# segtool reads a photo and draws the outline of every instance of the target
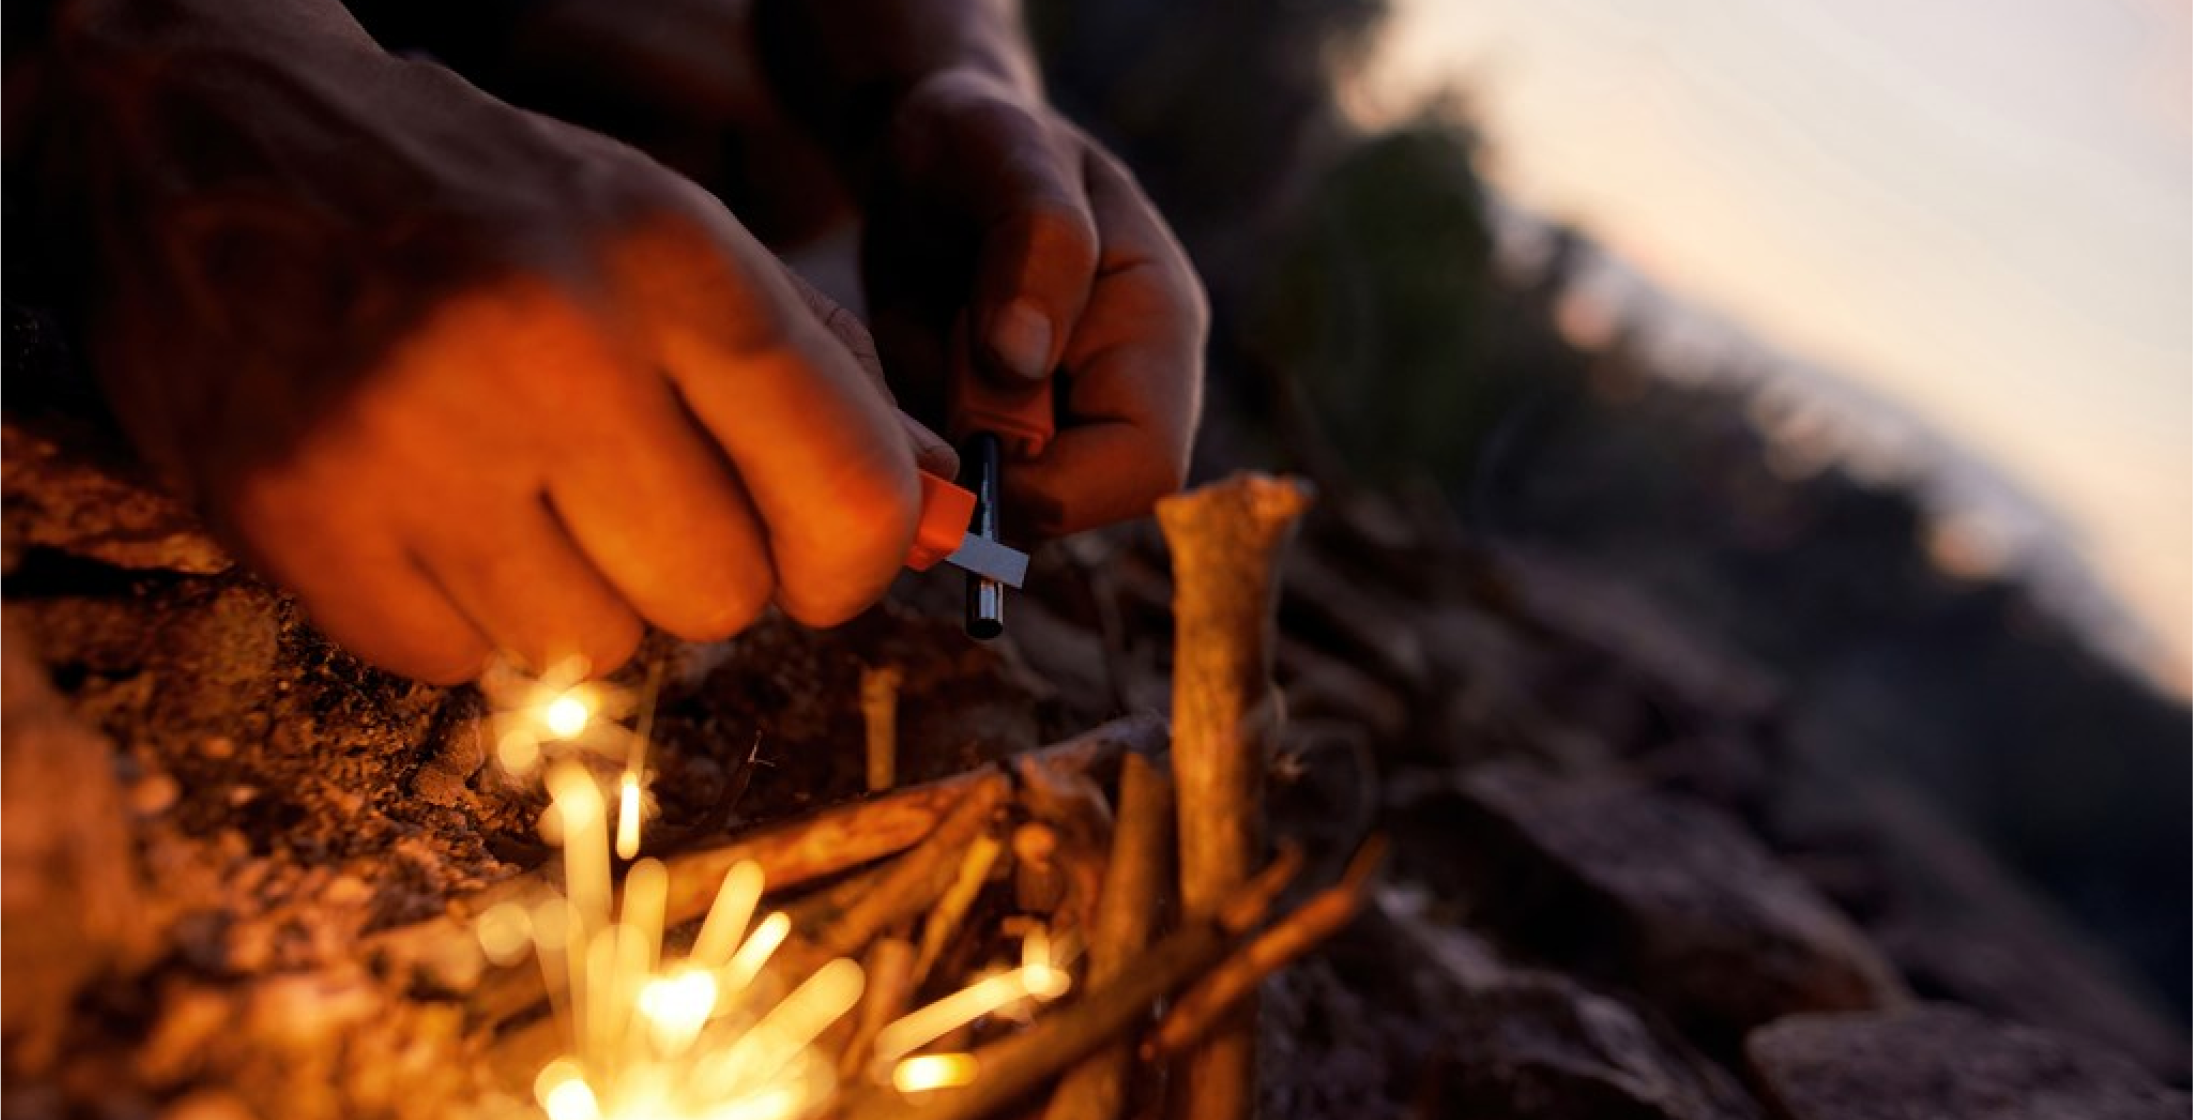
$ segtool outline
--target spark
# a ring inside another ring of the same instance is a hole
[[[884,1026],[874,1041],[875,1071],[890,1070],[895,1084],[899,1060],[962,1027],[990,1015],[1009,1012],[1024,1001],[1048,1002],[1064,995],[1072,985],[1063,954],[1058,954],[1047,929],[1036,923],[1024,934],[1021,967],[986,976]]]
[[[1038,924],[1032,928],[1023,941],[1023,959],[1021,974],[1029,993],[1041,1001],[1047,1002],[1063,996],[1071,987],[1071,976],[1054,959],[1052,942],[1047,927]]]
[[[557,738],[569,740],[578,738],[586,729],[593,714],[585,699],[574,690],[558,696],[542,709],[542,725]]]
[[[713,969],[727,964],[745,936],[764,886],[762,868],[751,860],[741,860],[727,872],[690,952],[690,959],[699,967]]]
[[[564,658],[538,676],[528,675],[507,657],[495,660],[478,683],[491,708],[492,738],[497,759],[511,775],[528,776],[544,763],[587,754],[606,758],[639,757],[645,733],[635,733],[621,722],[632,713],[639,702],[630,690],[600,680],[587,680],[592,665],[583,657]]]
[[[531,914],[523,905],[506,901],[488,909],[477,921],[475,931],[483,950],[489,961],[499,966],[506,966],[520,960],[533,946],[534,929]]]
[[[515,774],[529,774],[538,763],[541,753],[541,745],[537,735],[530,727],[512,727],[501,735],[497,747],[497,761],[508,771]]]
[[[629,861],[637,856],[640,846],[640,832],[642,808],[640,775],[628,770],[622,776],[620,792],[616,848],[618,857]]]
[[[959,1028],[1027,997],[1030,993],[1021,971],[1016,969],[983,978],[885,1026],[876,1037],[875,1048],[878,1064],[887,1065]]]
[[[508,673],[483,685],[500,709],[497,757],[513,773],[539,772],[550,801],[540,821],[542,835],[563,852],[563,895],[526,906],[504,903],[482,914],[473,928],[484,953],[497,964],[515,963],[529,948],[546,982],[567,1051],[540,1069],[533,1096],[549,1120],[804,1120],[826,1105],[836,1089],[835,1063],[815,1041],[858,1002],[865,981],[859,965],[842,958],[825,964],[786,993],[767,967],[792,930],[789,916],[777,911],[754,921],[766,887],[760,867],[744,861],[726,873],[690,953],[666,960],[663,938],[669,889],[668,870],[659,860],[638,857],[647,802],[644,735],[622,729],[623,696],[599,684],[583,684],[584,664],[532,681]],[[586,755],[623,758],[612,783]],[[616,890],[611,854],[633,862]],[[650,676],[648,708],[658,683]]]
[[[536,1079],[535,1086],[537,1098],[552,1120],[597,1120],[601,1115],[596,1097],[577,1065],[565,1059],[557,1059],[544,1068]]]
[[[980,1067],[974,1055],[962,1052],[912,1057],[899,1062],[892,1071],[892,1085],[901,1092],[910,1094],[963,1085],[973,1081]]]

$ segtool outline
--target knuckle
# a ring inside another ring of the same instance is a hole
[[[1059,254],[1093,262],[1098,254],[1099,240],[1093,216],[1086,209],[1069,198],[1033,198],[1023,219],[1032,251],[1037,254]]]
[[[638,649],[645,630],[636,616],[625,610],[620,617],[597,624],[583,644],[583,650],[595,672],[607,672],[621,666],[631,658]]]
[[[416,652],[407,659],[409,664],[392,664],[388,667],[422,682],[440,686],[453,686],[474,679],[486,664],[490,651],[486,643],[475,636],[453,636],[448,641]]]
[[[605,605],[590,612],[591,617],[567,617],[560,620],[548,619],[531,634],[522,639],[517,651],[526,662],[540,666],[553,665],[573,652],[583,657],[591,672],[603,674],[620,666],[636,652],[644,631],[638,617],[627,609]]]
[[[768,607],[776,586],[765,570],[758,576],[727,581],[713,590],[692,595],[690,603],[680,603],[676,614],[651,620],[674,636],[689,642],[718,641],[741,632],[754,623]]]
[[[832,626],[852,618],[881,595],[904,562],[919,515],[918,493],[910,472],[898,472],[888,477],[878,475],[841,488],[841,496],[829,508],[838,512],[808,529],[814,536],[816,563],[785,571],[776,601],[793,619],[811,626]]]

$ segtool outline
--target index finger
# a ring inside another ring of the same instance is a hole
[[[1041,458],[1008,474],[1009,499],[1032,527],[1048,535],[1065,534],[1146,514],[1156,499],[1177,490],[1184,481],[1201,404],[1204,353],[1209,315],[1205,295],[1182,249],[1127,171],[1109,155],[1085,142],[1084,173],[1101,243],[1097,275],[1090,299],[1063,354],[1061,420],[1056,436]]]
[[[912,444],[884,393],[803,306],[773,259],[719,208],[702,202],[698,211],[645,229],[628,241],[622,278],[665,368],[689,408],[728,456],[766,526],[779,603],[794,618],[811,625],[833,625],[875,601],[894,577],[913,538],[918,499]]]

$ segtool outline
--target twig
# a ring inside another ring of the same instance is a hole
[[[738,863],[750,860],[762,867],[769,890],[779,891],[824,878],[912,847],[926,837],[963,801],[973,781],[949,780],[900,791],[888,796],[834,807],[808,818],[766,827],[723,846],[674,855],[665,861],[670,877],[665,920],[670,925],[703,916],[725,874]]]
[[[668,859],[667,926],[702,917],[728,869],[749,858],[761,866],[772,893],[820,879],[910,848],[928,834],[969,788],[995,773],[981,769],[825,809],[812,815],[771,825],[716,848],[681,853]],[[505,900],[529,904],[552,894],[561,874],[560,865],[552,862],[451,903],[445,914],[371,935],[364,948],[389,973],[413,977],[449,993],[469,992],[479,984],[487,966],[471,927],[473,918]],[[1126,751],[1153,753],[1163,750],[1167,732],[1165,720],[1151,714],[1119,719],[1019,757],[1025,765],[1080,772],[1094,770]]]
[[[1219,909],[1216,916],[1195,920],[1161,941],[1109,986],[1094,990],[1076,1003],[1041,1017],[1029,1030],[974,1051],[980,1073],[967,1085],[909,1097],[884,1086],[852,1090],[838,1108],[840,1120],[973,1120],[1014,1101],[1146,1016],[1152,1004],[1185,984],[1225,955],[1242,930],[1257,923],[1300,864],[1297,859],[1277,861]]]
[[[1136,964],[1148,944],[1169,866],[1168,854],[1173,822],[1173,787],[1164,773],[1138,756],[1130,756],[1123,761],[1116,828],[1089,934],[1087,985],[1093,990],[1108,990]],[[1130,1052],[1125,1042],[1111,1042],[1086,1058],[1059,1083],[1044,1114],[1046,1120],[1116,1120],[1125,1104]]]
[[[912,972],[911,987],[919,988],[959,928],[966,914],[986,883],[1003,846],[989,834],[977,835],[966,849],[955,877],[924,921],[919,949]]]
[[[1373,837],[1353,858],[1342,879],[1281,919],[1224,960],[1173,1004],[1142,1048],[1143,1059],[1153,1061],[1185,1053],[1211,1031],[1230,1007],[1249,995],[1263,979],[1302,956],[1347,925],[1362,907],[1375,871],[1383,859],[1386,843],[1383,837]]]
[[[865,727],[867,788],[871,793],[886,790],[896,785],[898,693],[904,678],[903,671],[895,666],[880,668],[863,667],[860,682],[860,705]]]
[[[1016,908],[1023,913],[1048,915],[1058,908],[1065,894],[1064,874],[1058,859],[1060,840],[1058,831],[1050,825],[1039,821],[1029,821],[1017,826],[1012,835],[1014,895]]]
[[[1015,770],[1022,782],[1022,803],[1034,820],[1049,830],[1054,844],[1047,854],[1048,877],[1059,881],[1051,884],[1027,883],[1032,893],[1040,886],[1048,886],[1054,897],[1020,899],[1024,910],[1053,914],[1053,926],[1087,927],[1101,884],[1105,855],[1110,844],[1113,825],[1111,808],[1097,782],[1087,773],[1049,765],[1041,759],[1016,760]]]
[[[813,949],[823,959],[856,953],[886,927],[916,914],[935,900],[952,878],[963,851],[986,829],[1012,792],[1011,779],[995,770],[982,773],[933,832],[888,871],[875,887],[813,933]]]
[[[1183,909],[1190,918],[1211,914],[1248,875],[1262,839],[1262,771],[1279,722],[1279,702],[1271,682],[1279,560],[1311,498],[1305,483],[1258,474],[1240,474],[1220,483],[1159,501],[1156,514],[1172,554],[1175,584],[1174,738],[1173,765],[1178,791]],[[1243,1120],[1251,1114],[1255,1070],[1253,1002],[1244,1001],[1191,1057],[1181,1083],[1186,1093],[1181,1111],[1190,1120]]]

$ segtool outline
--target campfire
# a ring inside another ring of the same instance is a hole
[[[588,680],[584,664],[566,663],[534,678],[503,665],[482,680],[495,759],[509,775],[537,782],[545,801],[537,826],[556,858],[431,920],[379,934],[373,952],[462,997],[483,1030],[499,1077],[553,1120],[793,1120],[804,1116],[978,1118],[1047,1092],[1046,1116],[1090,1120],[1168,1098],[1174,1114],[1203,1120],[1246,1115],[1254,1092],[1252,997],[1260,981],[1343,926],[1363,904],[1380,849],[1366,845],[1339,879],[1280,912],[1305,863],[1292,844],[1264,860],[1259,778],[1281,715],[1269,677],[1276,562],[1308,498],[1298,483],[1250,475],[1173,501],[1160,514],[1177,566],[1174,720],[1129,717],[984,769],[896,787],[896,671],[868,670],[860,688],[870,795],[782,823],[657,855],[649,845],[650,729],[660,669],[634,690]]]

